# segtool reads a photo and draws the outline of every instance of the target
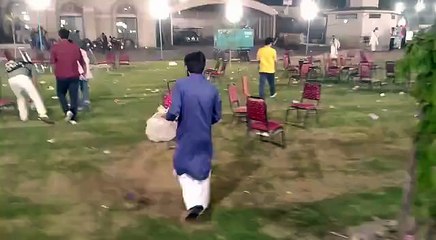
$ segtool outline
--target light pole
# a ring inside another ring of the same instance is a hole
[[[310,33],[310,24],[312,20],[316,17],[319,11],[319,9],[317,5],[314,0],[302,0],[302,2],[300,4],[300,13],[302,18],[308,22],[307,29],[306,49],[306,57],[308,54],[309,45]]]
[[[51,2],[51,0],[26,0],[26,3],[29,7],[37,12],[37,18],[39,37],[40,45],[40,49],[43,50],[42,32],[41,28],[40,15],[40,11],[42,11],[46,9],[50,6]]]
[[[242,0],[227,0],[225,7],[225,16],[228,21],[234,25],[237,23],[242,19],[243,15],[243,5],[241,1]],[[231,51],[232,53],[232,49],[229,49],[229,64],[231,65],[232,56]]]
[[[168,0],[151,0],[150,3],[150,12],[153,18],[157,19],[159,22],[158,21],[159,26],[160,52],[160,59],[163,60],[163,41],[162,24],[162,20],[168,19],[170,12],[169,4]]]

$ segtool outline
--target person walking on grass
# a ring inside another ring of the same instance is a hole
[[[47,112],[42,99],[36,87],[37,85],[35,78],[32,75],[32,63],[23,59],[23,61],[16,61],[12,54],[9,50],[5,50],[4,55],[7,61],[5,65],[5,68],[8,75],[8,81],[10,87],[17,99],[17,104],[21,121],[26,122],[28,119],[28,112],[27,97],[29,97],[33,103],[38,113],[38,119],[48,124],[54,124],[54,122],[48,117]]]
[[[89,86],[88,81],[92,79],[93,77],[92,73],[90,70],[90,61],[86,51],[86,44],[82,44],[80,51],[85,62],[87,70],[86,73],[78,61],[78,63],[80,76],[79,87],[80,92],[79,103],[79,111],[84,110],[82,109],[88,110],[90,109],[90,105]]]
[[[267,81],[269,86],[270,92],[270,97],[272,98],[276,97],[277,93],[275,87],[275,76],[277,57],[277,52],[272,46],[274,42],[273,38],[267,38],[265,41],[265,46],[259,49],[257,53],[257,59],[259,62],[259,96],[264,99],[264,92],[265,84]]]
[[[189,77],[177,80],[172,92],[172,103],[167,114],[163,116],[167,121],[178,121],[176,137],[176,148],[173,161],[174,167],[174,171],[177,177],[182,190],[183,199],[187,210],[186,221],[197,219],[209,205],[210,197],[210,187],[211,165],[213,152],[212,135],[212,126],[221,119],[221,101],[219,93],[215,86],[206,79],[203,74],[206,63],[205,55],[201,52],[194,52],[185,56],[184,61]]]
[[[64,111],[66,121],[73,125],[77,124],[78,99],[80,75],[78,66],[82,66],[84,76],[88,70],[79,47],[68,40],[69,36],[69,31],[63,28],[59,30],[59,37],[62,39],[55,45],[54,45],[51,51],[51,60],[54,67],[54,71],[56,79],[56,90],[63,113]],[[66,97],[67,92],[69,93],[70,103],[68,104]]]

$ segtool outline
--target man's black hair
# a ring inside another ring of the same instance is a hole
[[[206,58],[204,54],[200,51],[196,52],[194,52],[186,55],[184,59],[184,63],[187,68],[189,73],[201,74],[204,71],[206,63]]]
[[[270,37],[269,37],[265,39],[265,45],[269,45],[274,43],[274,39]]]
[[[69,34],[70,34],[69,30],[65,29],[66,28],[61,28],[58,33],[58,34],[61,39],[67,39],[69,38]]]

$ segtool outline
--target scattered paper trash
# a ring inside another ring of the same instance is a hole
[[[125,93],[124,98],[128,98],[128,95],[126,94]]]
[[[58,96],[52,96],[51,99],[57,100],[58,98]]]
[[[105,209],[109,209],[109,207],[107,206],[102,204],[101,207]]]
[[[233,71],[230,73],[234,74],[236,72]]]
[[[295,104],[300,103],[300,101],[296,100],[292,100],[292,103]]]
[[[377,103],[383,102],[380,100],[376,100]]]
[[[382,109],[383,112],[387,112],[389,110],[387,109]]]
[[[235,78],[231,77],[230,76],[230,80],[233,80]]]
[[[353,90],[357,90],[361,87],[359,86],[355,86],[351,89]]]
[[[159,89],[155,89],[155,90],[150,91],[153,93],[158,93],[160,90]]]
[[[368,116],[373,120],[378,120],[379,118],[379,116],[373,113],[368,114]]]
[[[45,84],[47,82],[43,81],[38,82],[41,84]]]
[[[335,109],[335,106],[331,105],[328,107],[331,109]]]
[[[177,66],[178,65],[177,62],[172,61],[167,64],[170,66]]]
[[[144,89],[147,91],[152,91],[152,89],[148,88]]]
[[[279,79],[279,77],[275,77],[275,79]]]
[[[125,89],[128,91],[131,91],[131,89],[129,88]]]
[[[48,86],[47,90],[53,91],[55,88],[52,86]]]
[[[332,87],[334,86],[330,84],[328,85],[326,86],[328,87]]]
[[[2,84],[3,87],[7,87],[7,84]]]
[[[418,118],[420,116],[418,114],[414,114],[414,118]]]
[[[243,191],[243,193],[248,194],[252,194],[248,191]]]
[[[107,154],[111,154],[111,151],[107,150],[104,150],[103,153],[109,155]]]
[[[147,96],[147,94],[145,93],[143,93],[143,96]]]
[[[55,143],[55,139],[51,139],[47,140],[47,142],[52,144]]]
[[[292,194],[292,192],[288,191],[287,190],[286,194]]]
[[[399,95],[404,95],[405,93],[406,92],[401,92],[403,91],[399,92]]]
[[[380,93],[380,97],[385,97],[385,93]]]

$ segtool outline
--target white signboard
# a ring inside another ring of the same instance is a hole
[[[283,5],[286,5],[291,6],[293,4],[293,0],[283,0]]]

